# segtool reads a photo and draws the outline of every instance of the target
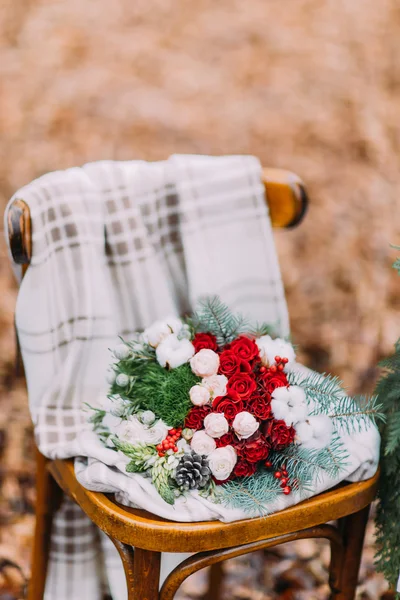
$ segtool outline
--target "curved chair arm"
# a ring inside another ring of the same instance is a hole
[[[263,183],[265,187],[267,203],[269,207],[272,225],[281,228],[291,228],[299,224],[305,215],[308,203],[308,197],[303,183],[299,177],[290,171],[264,168],[262,172]],[[29,265],[32,251],[31,222],[29,207],[22,199],[16,199],[9,209],[7,217],[8,221],[8,231],[11,253],[15,264]]]

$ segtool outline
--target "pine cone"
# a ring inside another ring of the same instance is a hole
[[[207,458],[193,452],[191,454],[187,453],[180,460],[176,469],[175,476],[175,480],[182,491],[202,488],[206,485],[210,478],[211,472],[209,468]]]

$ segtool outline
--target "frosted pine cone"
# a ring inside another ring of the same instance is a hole
[[[180,460],[175,473],[175,479],[180,489],[183,491],[202,488],[206,485],[210,478],[211,472],[209,468],[207,458],[196,453],[193,452],[185,454]]]

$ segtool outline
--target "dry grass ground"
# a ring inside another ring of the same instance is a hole
[[[0,207],[20,185],[43,173],[97,159],[160,159],[174,152],[205,153],[249,153],[258,155],[264,165],[288,168],[303,176],[313,202],[306,221],[297,231],[276,235],[288,297],[294,338],[302,347],[304,360],[311,366],[339,374],[353,391],[372,389],[377,357],[389,353],[398,334],[399,284],[390,268],[394,255],[388,244],[399,242],[400,142],[400,74],[399,49],[400,9],[396,0],[289,0],[213,1],[125,0],[86,2],[79,0],[1,0],[0,11]],[[24,391],[12,382],[12,361],[14,352],[13,311],[16,293],[2,240],[0,246],[0,393],[1,507],[0,558],[15,561],[28,573],[27,547],[32,527],[32,441]],[[320,582],[327,562],[317,545],[269,553],[264,561],[258,556],[229,567],[230,598],[323,598],[327,589]],[[369,544],[363,568],[363,597],[373,600],[383,593],[381,579],[374,577]],[[0,584],[5,599],[21,595],[18,570],[3,564]],[[199,581],[187,590],[192,599],[201,587]],[[276,589],[269,595],[260,590]]]

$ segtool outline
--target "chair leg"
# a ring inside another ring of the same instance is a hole
[[[51,533],[52,523],[54,514],[61,502],[62,496],[62,491],[57,485],[47,469],[48,460],[37,450],[36,465],[36,472],[37,492],[35,513],[36,519],[32,551],[31,570],[31,577],[29,582],[27,600],[43,600],[44,595],[46,578],[50,547]]]
[[[119,552],[124,568],[126,578],[128,594],[128,600],[159,600],[159,582],[160,576],[161,552],[148,551],[138,548],[134,548],[115,539],[110,536],[110,538]]]
[[[223,562],[219,562],[211,565],[210,567],[208,583],[208,588],[206,593],[203,600],[220,600],[221,595],[221,591],[223,579]]]
[[[353,514],[339,520],[338,526],[342,533],[343,539],[343,550],[340,568],[340,582],[338,591],[331,596],[336,600],[354,600],[358,581],[358,576],[364,540],[366,525],[367,525],[370,505]]]

